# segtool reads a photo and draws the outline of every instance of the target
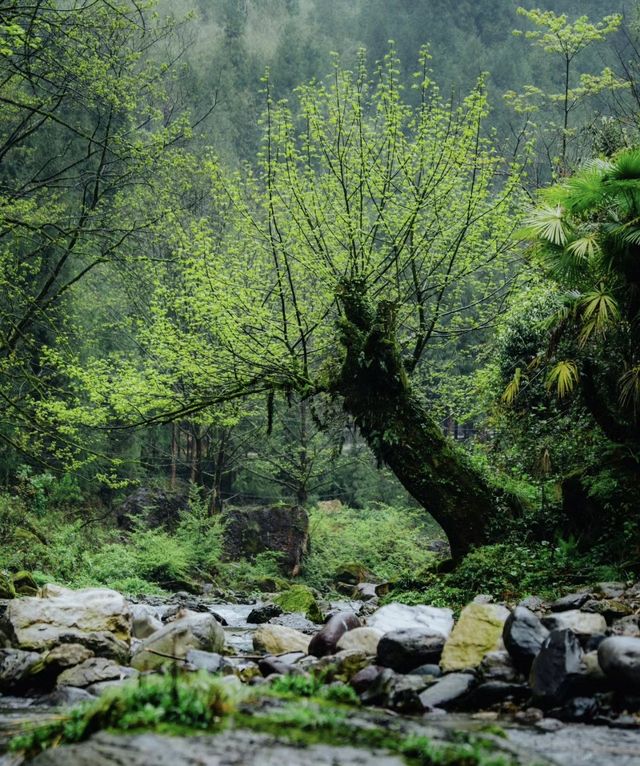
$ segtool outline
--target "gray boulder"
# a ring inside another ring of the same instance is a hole
[[[378,609],[366,619],[366,625],[378,630],[384,634],[403,629],[421,629],[425,634],[440,635],[446,638],[450,635],[454,622],[452,609],[427,606],[411,606],[399,603],[392,603]]]
[[[309,653],[317,657],[321,657],[335,653],[338,642],[345,633],[350,630],[361,626],[359,618],[352,612],[341,612],[331,617],[320,631],[311,639],[308,649]]]
[[[502,636],[504,644],[514,662],[517,669],[524,673],[528,673],[535,658],[539,652],[543,643],[549,635],[549,631],[532,611],[521,605],[515,608],[507,619],[504,626]]]
[[[43,658],[39,653],[10,648],[0,649],[0,692],[18,691],[28,686],[33,680],[44,668]]]
[[[442,708],[446,709],[462,701],[476,683],[476,679],[474,675],[469,673],[460,673],[454,672],[444,676],[426,689],[419,696],[423,709],[428,710],[435,708]]]
[[[569,610],[567,611],[555,613],[542,618],[542,622],[550,631],[559,630],[570,630],[577,636],[586,636],[604,633],[607,627],[606,619],[601,614],[584,612],[579,610]]]
[[[108,659],[100,657],[95,657],[87,660],[62,672],[57,678],[57,685],[61,687],[74,687],[85,688],[98,683],[107,681],[121,680],[138,674],[134,669],[123,667]]]
[[[534,697],[543,704],[553,704],[563,702],[576,687],[576,683],[580,676],[584,674],[584,667],[582,663],[583,653],[576,635],[568,629],[551,632],[543,644],[539,653],[534,660],[529,677],[529,681]]]
[[[95,649],[101,644],[106,651],[109,646],[113,652],[127,654],[131,639],[131,616],[128,604],[120,593],[107,589],[90,588],[76,591],[65,589],[53,590],[53,597],[37,598],[29,597],[16,599],[10,602],[4,617],[5,623],[14,646],[27,650],[41,651],[52,648],[62,643],[74,643],[89,646],[96,655],[100,652]]]
[[[598,661],[603,672],[614,684],[626,688],[640,688],[640,638],[617,636],[612,636],[604,640],[598,647]]]
[[[389,667],[400,673],[407,673],[421,665],[435,663],[439,661],[446,640],[440,633],[430,634],[418,628],[408,628],[386,633],[380,640],[377,647],[377,664],[385,667]]]
[[[139,671],[155,669],[175,659],[184,660],[189,649],[197,649],[209,652],[220,652],[224,646],[225,640],[223,629],[212,615],[208,613],[189,612],[185,610],[183,616],[169,623],[161,629],[144,640],[132,659],[131,665]]]

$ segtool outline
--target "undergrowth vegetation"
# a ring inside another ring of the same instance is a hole
[[[437,559],[428,546],[437,537],[442,535],[435,523],[429,520],[424,511],[413,508],[398,508],[373,503],[368,508],[358,509],[340,507],[330,510],[316,508],[310,512],[310,551],[305,561],[303,576],[306,583],[324,592],[335,585],[337,576],[346,565],[357,565],[380,580],[395,581],[405,579],[433,568]]]

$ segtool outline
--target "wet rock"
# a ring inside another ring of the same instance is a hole
[[[579,610],[591,597],[589,592],[581,592],[567,595],[556,600],[549,605],[549,609],[554,612],[568,611],[573,610]]]
[[[545,609],[545,602],[540,598],[536,596],[529,596],[519,602],[518,606],[525,608],[536,614],[542,613]]]
[[[288,743],[274,736],[243,730],[231,730],[214,735],[205,734],[195,737],[175,737],[149,733],[130,735],[119,735],[102,732],[83,743],[55,748],[40,754],[33,761],[33,766],[112,766],[119,763],[128,766],[194,766],[198,764],[222,765],[301,766],[402,766],[404,759],[379,750],[364,750],[353,747],[322,744],[313,744],[303,747]]]
[[[247,622],[253,624],[263,624],[274,618],[279,617],[282,613],[282,608],[276,604],[263,604],[254,608],[249,614],[247,618]]]
[[[20,571],[11,576],[12,581],[17,595],[30,596],[37,596],[39,592],[39,587],[32,574],[27,571]]]
[[[4,693],[22,689],[30,685],[35,677],[43,670],[44,664],[42,656],[36,652],[10,648],[0,649],[0,692]]]
[[[253,645],[256,650],[264,652],[268,654],[275,655],[289,652],[302,651],[307,653],[309,646],[309,637],[302,633],[293,629],[278,625],[266,624],[260,626],[253,635]]]
[[[322,629],[312,638],[308,648],[309,653],[317,657],[333,654],[336,650],[338,641],[348,631],[352,629],[359,628],[361,625],[359,618],[352,612],[340,612],[329,619]]]
[[[548,630],[531,610],[523,606],[517,606],[506,620],[503,631],[502,636],[506,648],[513,660],[516,667],[520,672],[528,673],[535,657],[549,634]]]
[[[131,642],[125,642],[118,639],[109,633],[89,633],[83,634],[74,632],[69,634],[63,633],[59,636],[59,645],[63,647],[69,644],[80,644],[90,650],[93,655],[107,658],[123,664],[129,663],[130,655]]]
[[[366,627],[357,627],[346,632],[340,637],[337,643],[337,650],[356,650],[361,651],[371,656],[375,656],[377,652],[378,644],[383,635],[377,629]]]
[[[186,653],[185,658],[188,664],[197,670],[203,670],[213,674],[221,670],[223,660],[222,655],[216,652],[212,652],[195,649],[189,649]]]
[[[388,690],[387,699],[385,705],[395,711],[401,713],[408,714],[422,712],[424,708],[419,694],[423,692],[429,683],[425,676],[403,675],[395,677]]]
[[[610,630],[613,635],[632,637],[640,637],[640,614],[638,615],[632,615],[614,620]]]
[[[535,728],[543,732],[555,732],[565,728],[562,722],[555,718],[543,718],[535,724]]]
[[[423,709],[428,710],[434,708],[442,708],[446,709],[460,702],[468,693],[472,688],[476,681],[475,676],[469,673],[451,673],[444,676],[435,683],[430,686],[419,695]]]
[[[131,639],[131,617],[128,605],[122,595],[113,590],[92,588],[75,591],[65,591],[57,596],[49,598],[38,598],[26,597],[11,601],[4,617],[15,646],[29,650],[43,650],[52,648],[61,643],[87,643],[83,638],[90,634],[104,635],[106,644],[119,643],[128,647]]]
[[[592,721],[599,712],[599,705],[595,698],[578,696],[568,700],[556,714],[556,717],[565,722],[574,722],[579,723]]]
[[[71,707],[86,702],[95,701],[95,696],[87,690],[76,687],[71,687],[66,686],[57,688],[46,697],[47,703],[53,707]]]
[[[224,646],[225,639],[223,629],[210,613],[202,613],[186,612],[184,616],[169,623],[161,629],[144,640],[132,659],[131,665],[138,670],[150,670],[155,669],[175,659],[184,659],[191,648],[209,652],[220,652]]]
[[[594,589],[594,593],[598,594],[606,599],[616,599],[622,596],[625,592],[626,588],[626,584],[623,582],[614,581],[616,582],[602,582],[597,584]]]
[[[49,651],[44,657],[44,661],[47,666],[53,666],[61,670],[78,665],[93,657],[93,652],[85,646],[81,644],[63,644]]]
[[[285,613],[302,613],[314,623],[323,623],[323,617],[315,596],[312,590],[306,586],[302,585],[293,585],[292,587],[274,597],[273,601],[277,606],[281,607],[281,611]]]
[[[364,691],[360,694],[363,704],[370,705],[383,705],[387,703],[389,695],[398,676],[394,671],[388,668],[382,668],[372,680]]]
[[[97,683],[105,681],[120,680],[137,675],[136,671],[131,668],[125,668],[105,658],[95,657],[87,660],[62,672],[58,677],[57,686],[77,687],[84,688]]]
[[[148,526],[153,528],[161,526],[171,530],[175,529],[179,521],[181,513],[188,509],[189,501],[188,495],[183,492],[167,492],[159,488],[142,487],[129,494],[116,510],[116,521],[121,528],[129,530],[133,529],[135,522],[144,521]]]
[[[571,630],[576,636],[585,636],[596,634],[604,633],[607,627],[605,619],[601,614],[583,612],[578,610],[568,610],[570,611],[559,612],[542,618],[542,622],[550,631],[559,630]]]
[[[370,664],[370,657],[362,651],[352,650],[342,650],[333,655],[324,657],[319,660],[317,667],[318,671],[325,674],[328,680],[336,680],[347,682],[355,675]]]
[[[307,549],[309,530],[309,517],[302,507],[273,506],[275,507],[245,507],[241,508],[227,507],[223,513],[225,527],[224,536],[224,555],[229,561],[253,557],[257,554],[270,551],[281,554],[282,568],[289,575],[298,575],[303,556]]]
[[[355,674],[350,680],[350,684],[357,694],[361,695],[371,688],[383,670],[380,666],[367,666]]]
[[[258,661],[258,667],[263,677],[268,677],[274,674],[281,675],[289,675],[291,674],[304,675],[305,671],[301,668],[293,664],[285,662],[276,657],[271,656],[267,656]]]
[[[411,672],[412,675],[421,675],[429,677],[433,679],[439,678],[442,674],[442,671],[439,665],[430,663],[428,663],[413,669]]]
[[[590,652],[597,651],[600,644],[607,636],[604,634],[596,634],[585,637],[581,640],[581,644],[583,649],[586,653]]]
[[[283,614],[277,617],[270,619],[268,624],[286,627],[304,633],[311,635],[315,635],[318,631],[318,625],[307,618],[301,613],[292,613],[290,614]]]
[[[519,703],[524,701],[529,698],[531,693],[528,684],[507,682],[498,680],[490,680],[482,683],[471,691],[465,702],[466,709],[480,709],[504,703],[508,701]]]
[[[600,665],[598,658],[598,651],[591,651],[585,653],[582,658],[582,662],[586,676],[591,679],[595,683],[601,682],[605,679],[605,675]]]
[[[367,601],[378,598],[377,587],[375,583],[359,583],[355,588],[353,593],[354,597],[363,601]]]
[[[256,677],[262,677],[257,663],[248,659],[240,657],[224,657],[222,663],[221,669],[224,676],[229,679],[233,678],[243,683],[247,683]]]
[[[569,629],[552,631],[543,644],[533,663],[529,677],[529,681],[534,697],[544,704],[555,704],[563,702],[570,693],[576,686],[576,682],[583,673],[582,658],[582,650],[575,634]]]
[[[505,622],[509,615],[509,610],[500,605],[471,603],[462,610],[460,617],[451,634],[445,643],[440,664],[444,671],[460,670],[477,667],[486,653],[497,650],[500,646],[501,639]]]
[[[608,679],[622,688],[640,687],[640,638],[613,636],[604,640],[598,648],[598,659],[600,666]]]
[[[429,634],[418,628],[410,628],[390,632],[383,635],[378,644],[377,651],[377,664],[385,667],[389,667],[400,673],[408,673],[416,667],[429,663],[437,663],[442,653],[445,641],[444,637],[440,634]]]
[[[132,628],[132,636],[139,639],[145,639],[163,627],[163,623],[159,618],[154,608],[144,604],[131,604]]]
[[[420,629],[425,633],[433,635],[439,634],[447,639],[453,627],[453,613],[451,609],[426,606],[411,606],[393,602],[378,609],[366,619],[366,625],[385,633],[403,629]]]
[[[582,606],[582,611],[595,613],[603,616],[608,626],[611,625],[615,619],[622,618],[633,614],[634,611],[632,607],[620,601],[609,599],[601,600],[589,600]]]
[[[518,681],[519,674],[514,665],[512,658],[506,650],[498,650],[496,651],[487,653],[482,660],[480,666],[480,674],[485,681],[499,681],[511,683]]]

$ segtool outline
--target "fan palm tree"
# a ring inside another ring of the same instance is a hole
[[[624,151],[611,160],[592,162],[575,176],[541,192],[540,203],[527,218],[522,235],[532,242],[532,253],[548,276],[564,291],[563,308],[550,319],[550,341],[544,357],[551,363],[546,384],[561,397],[580,387],[585,403],[606,435],[617,443],[640,444],[640,148]],[[505,400],[515,396],[519,384],[514,379],[505,393]],[[571,358],[559,358],[559,347],[571,349]]]

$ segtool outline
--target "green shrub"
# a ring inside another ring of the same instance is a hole
[[[427,548],[429,541],[440,535],[435,523],[431,522],[423,511],[408,508],[404,509],[378,505],[360,510],[345,508],[324,512],[318,508],[310,512],[310,531],[311,551],[304,561],[302,580],[322,592],[335,586],[337,573],[347,564],[357,563],[378,578],[393,581],[415,575],[416,572],[431,568],[437,559]]]
[[[515,602],[528,595],[536,595],[552,598],[573,587],[603,579],[624,579],[624,574],[612,567],[604,567],[594,558],[579,553],[574,540],[560,540],[556,544],[542,543],[521,544],[512,542],[486,546],[471,551],[459,564],[453,572],[446,574],[431,573],[422,584],[413,582],[403,591],[395,591],[391,600],[414,604],[462,607],[480,593],[487,594],[501,601]]]

